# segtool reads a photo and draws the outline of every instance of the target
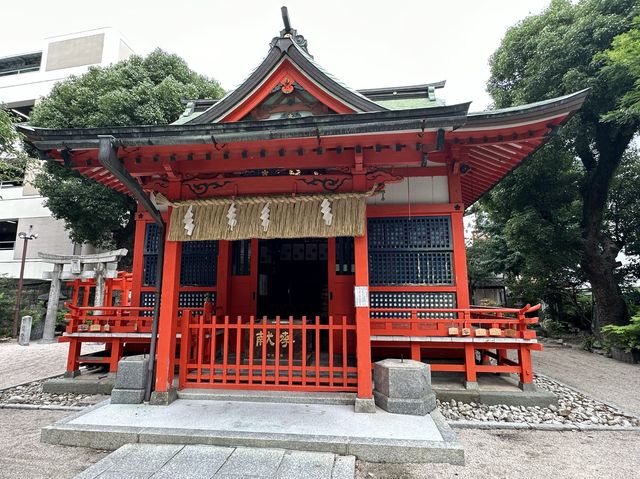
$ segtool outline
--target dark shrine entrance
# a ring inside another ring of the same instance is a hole
[[[351,262],[343,253],[345,240],[339,240],[342,253],[338,254],[335,238],[294,238],[265,240],[254,239],[234,242],[231,246],[229,270],[229,284],[232,307],[228,313],[216,314],[211,309],[203,311],[198,309],[183,310],[181,321],[182,344],[188,344],[180,353],[180,387],[201,387],[251,389],[300,389],[310,391],[355,391],[357,386],[356,341],[356,327],[353,315],[353,279]]]
[[[323,323],[327,321],[328,311],[328,243],[326,238],[302,238],[298,239],[286,239],[260,240],[259,245],[257,298],[257,318],[266,317],[272,319],[278,316],[285,318],[291,316],[296,318],[320,316]]]

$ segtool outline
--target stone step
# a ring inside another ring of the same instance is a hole
[[[413,462],[445,462],[456,464],[464,464],[464,453],[452,430],[437,410],[426,416],[413,416],[389,413],[379,408],[372,414],[356,413],[352,405],[306,404],[193,400],[178,399],[167,406],[116,404],[103,403],[42,428],[41,439],[44,443],[114,450],[128,443],[163,444],[195,444],[231,447],[250,447],[330,453],[340,455],[352,455],[364,461],[400,463]]]
[[[209,389],[195,388],[187,388],[178,391],[178,398],[190,400],[238,401],[243,402],[261,402],[278,403],[311,404],[355,405],[356,393],[336,392],[316,392],[294,391],[272,391],[250,390]]]
[[[277,449],[196,445],[126,444],[78,475],[74,479],[95,479],[101,477],[116,477],[120,479],[135,479],[141,477],[175,478],[202,477],[218,478],[239,477],[260,477],[338,479],[353,479],[355,475],[355,457],[321,452],[311,452]]]

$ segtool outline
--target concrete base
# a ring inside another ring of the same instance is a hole
[[[76,370],[72,371],[65,371],[64,376],[66,378],[74,378],[80,376],[81,374],[80,370]]]
[[[152,391],[150,399],[149,404],[156,406],[164,406],[168,405],[172,403],[178,399],[177,388],[171,387],[168,391],[164,392]]]
[[[144,399],[144,390],[140,389],[125,389],[113,388],[111,395],[111,404],[141,404]]]
[[[477,381],[464,381],[463,385],[466,390],[477,390],[479,389],[479,385]]]
[[[436,398],[431,386],[431,369],[429,365],[418,361],[398,359],[386,359],[375,363],[374,368],[374,382],[375,386],[373,392],[376,405],[391,413],[423,416],[436,409]]]
[[[537,391],[535,384],[531,383],[527,383],[519,382],[518,385],[519,389],[526,392],[533,392]]]
[[[376,406],[375,402],[373,398],[356,398],[354,406],[354,412],[359,413],[376,413]]]
[[[295,404],[227,401],[178,400],[168,406],[162,407],[146,405],[101,404],[42,429],[42,441],[47,443],[114,450],[127,443],[194,444],[288,449],[350,455],[366,461],[399,463],[416,462],[442,462],[456,464],[464,464],[464,453],[452,430],[438,411],[426,416],[411,416],[391,414],[378,408],[376,414],[356,414],[350,405]]]
[[[99,375],[95,374],[83,374],[72,378],[56,378],[48,380],[43,383],[43,392],[47,393],[64,394],[70,393],[94,395],[96,394],[109,395],[114,387],[114,380],[105,376],[104,374]]]
[[[282,391],[242,390],[215,389],[188,388],[177,391],[178,399],[203,400],[232,401],[253,402],[275,402],[279,403],[310,404],[355,405],[356,401],[356,393],[351,393]]]
[[[436,398],[435,393],[428,394],[420,399],[391,398],[379,392],[374,390],[374,396],[376,405],[391,413],[398,414],[416,415],[421,416],[428,414],[436,408]]]
[[[477,389],[467,389],[464,384],[457,375],[446,373],[433,373],[432,378],[432,387],[438,399],[447,402],[453,399],[457,401],[468,403],[472,402],[493,405],[503,404],[513,406],[532,406],[547,407],[551,405],[558,406],[558,399],[554,394],[543,389],[526,386],[524,390],[520,388],[519,382],[510,376],[506,377],[494,374],[478,375]]]

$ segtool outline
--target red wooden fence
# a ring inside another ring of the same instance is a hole
[[[190,387],[293,390],[318,391],[357,391],[357,373],[355,351],[350,345],[355,344],[355,325],[347,323],[347,317],[334,318],[330,316],[324,321],[318,316],[311,318],[268,318],[216,316],[196,309],[182,309],[179,388]]]

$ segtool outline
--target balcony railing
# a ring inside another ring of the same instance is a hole
[[[79,307],[67,304],[69,311],[66,315],[67,322],[66,333],[73,333],[151,333],[153,307],[109,306]]]
[[[536,337],[535,331],[528,329],[529,325],[537,323],[538,317],[528,316],[540,310],[540,305],[531,306],[527,305],[521,309],[509,308],[472,308],[462,309],[440,308],[370,308],[371,336],[418,336],[441,337],[489,338],[503,337],[507,338],[532,339]]]

